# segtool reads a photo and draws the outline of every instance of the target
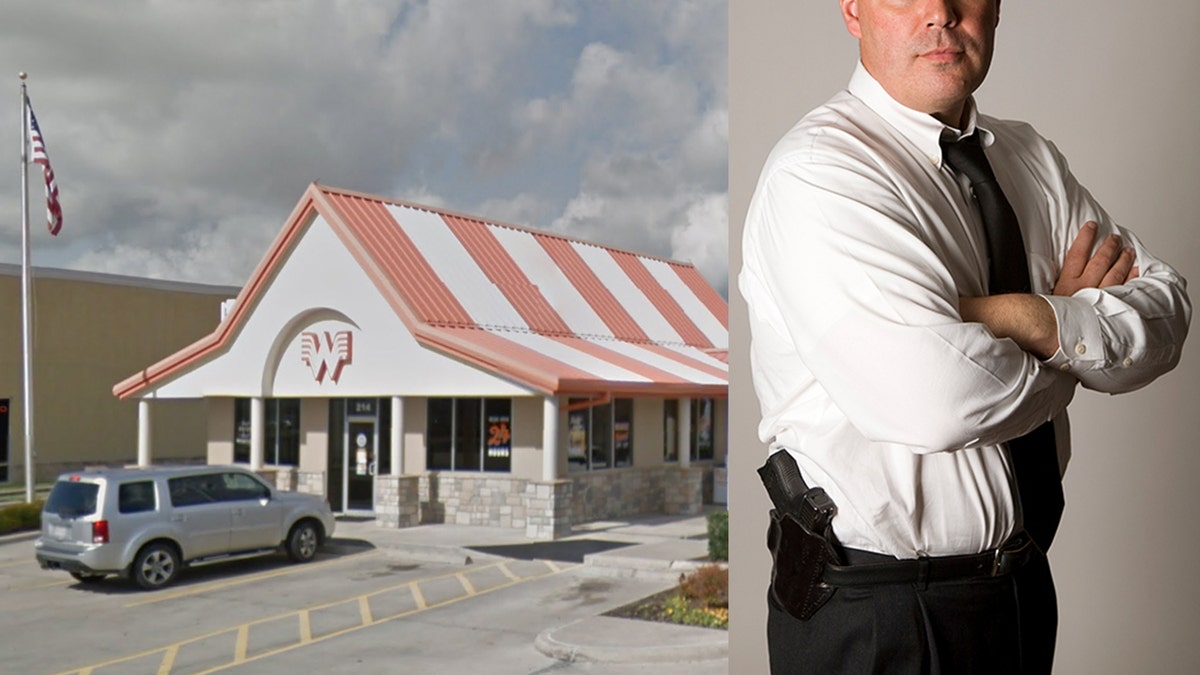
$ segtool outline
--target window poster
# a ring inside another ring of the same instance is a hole
[[[587,450],[589,409],[570,411],[568,418],[568,460],[574,463],[587,463]]]
[[[616,421],[614,424],[614,445],[619,450],[628,449],[630,442],[630,433],[631,423],[628,421]]]
[[[486,422],[487,426],[486,455],[490,458],[506,458],[510,456],[511,450],[511,419],[508,413],[488,413]]]

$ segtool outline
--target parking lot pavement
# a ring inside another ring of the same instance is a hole
[[[274,672],[290,667],[320,672],[353,664],[358,673],[392,672],[382,665],[402,656],[407,666],[423,665],[445,673],[486,663],[488,672],[557,673],[715,673],[727,669],[727,632],[605,617],[602,613],[668,587],[706,553],[704,518],[650,518],[590,524],[562,542],[528,542],[522,533],[482,527],[438,525],[398,530],[381,528],[372,521],[340,520],[336,535],[313,565],[293,566],[280,559],[198,569],[182,576],[178,586],[148,595],[115,583],[87,589],[63,574],[42,572],[32,560],[32,538],[0,538],[0,595],[5,612],[27,613],[48,632],[88,634],[85,640],[69,636],[60,643],[98,646],[89,662],[87,653],[53,663],[108,664],[90,671],[96,675],[154,664],[147,672]],[[9,636],[7,649],[20,653],[26,628],[0,620],[0,630]],[[13,672],[82,672],[51,667]],[[85,616],[115,617],[98,624]]]

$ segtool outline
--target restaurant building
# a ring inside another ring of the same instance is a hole
[[[727,304],[691,265],[440,210],[314,184],[308,188],[274,242],[213,333],[115,385],[118,398],[138,401],[138,463],[156,462],[157,407],[168,401],[202,399],[207,402],[207,461],[245,463],[287,488],[326,495],[336,512],[370,514],[389,527],[444,522],[524,529],[529,538],[554,538],[570,532],[572,525],[643,513],[699,513],[714,497],[713,469],[723,466],[726,453]]]

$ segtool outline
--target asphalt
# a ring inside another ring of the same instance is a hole
[[[331,547],[371,547],[387,550],[391,556],[417,561],[465,564],[504,558],[543,559],[581,564],[585,573],[610,577],[662,581],[665,589],[682,575],[707,563],[706,517],[669,516],[655,515],[592,523],[575,528],[572,536],[551,542],[534,542],[525,538],[523,531],[480,526],[440,524],[400,529],[381,527],[372,519],[340,518]],[[561,661],[624,664],[654,664],[720,660],[728,658],[728,631],[597,615],[548,629],[537,636],[534,645],[541,653]]]
[[[339,550],[382,549],[396,557],[414,561],[466,564],[506,558],[543,559],[581,564],[585,573],[611,577],[664,582],[664,590],[683,575],[707,563],[706,517],[653,515],[590,523],[576,528],[571,536],[551,542],[528,541],[523,531],[481,526],[441,524],[399,529],[382,527],[372,518],[339,517],[335,535],[326,545]],[[679,664],[722,661],[728,658],[728,631],[606,616],[602,613],[545,630],[537,636],[533,644],[542,654],[561,661],[603,664]],[[0,543],[36,538],[37,532],[0,536]]]

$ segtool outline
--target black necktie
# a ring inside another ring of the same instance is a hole
[[[996,180],[976,132],[958,142],[942,142],[944,160],[950,167],[968,178],[983,221],[989,258],[989,294],[1030,292],[1030,278],[1024,244],[1016,215]],[[1024,436],[1011,440],[1008,445],[1021,503],[1025,530],[1044,552],[1048,550],[1060,521],[1064,505],[1053,423],[1048,421]]]

